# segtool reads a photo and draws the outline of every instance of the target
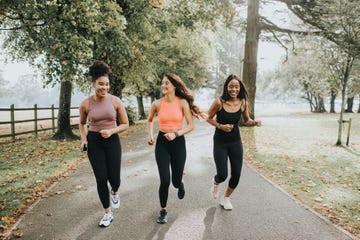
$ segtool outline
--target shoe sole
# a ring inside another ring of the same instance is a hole
[[[234,208],[225,208],[223,204],[222,206],[221,202],[220,205],[223,209],[227,211],[230,211]]]
[[[100,224],[102,225],[99,224],[99,227],[105,228],[106,227],[110,226],[110,225],[113,220],[114,219],[111,219],[109,225]]]
[[[166,221],[157,221],[158,224],[163,224],[167,223],[167,219]]]

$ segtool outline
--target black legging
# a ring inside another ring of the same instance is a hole
[[[88,157],[90,162],[96,179],[97,185],[97,189],[99,197],[104,209],[108,208],[110,205],[109,195],[109,191],[107,183],[109,181],[112,191],[117,192],[119,188],[120,184],[121,151],[121,146],[119,136],[116,134],[106,139],[101,136],[99,132],[91,132],[89,131],[87,136],[88,144]]]
[[[179,188],[182,182],[182,177],[186,159],[186,149],[185,140],[184,136],[177,137],[172,141],[168,141],[163,135],[166,133],[159,132],[156,143],[155,150],[155,156],[158,168],[160,179],[159,195],[161,208],[165,208],[167,204],[169,185],[170,187],[170,173],[169,164],[171,167],[172,181],[174,188]]]
[[[214,140],[213,150],[213,154],[216,166],[217,173],[214,180],[218,183],[221,183],[225,181],[228,175],[228,158],[230,161],[231,171],[231,175],[228,186],[233,189],[237,187],[240,178],[243,161],[243,148],[241,140],[234,142],[225,143],[218,140]]]

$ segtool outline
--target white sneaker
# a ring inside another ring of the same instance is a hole
[[[220,202],[220,205],[226,210],[231,210],[233,209],[233,205],[232,205],[229,197],[223,197]]]
[[[99,226],[104,227],[108,227],[112,221],[113,219],[113,214],[112,212],[108,212],[106,213],[105,213],[103,217],[99,223]]]
[[[211,183],[211,187],[210,191],[212,195],[213,198],[216,199],[219,197],[219,185],[214,183],[214,180],[212,180]]]
[[[110,194],[111,202],[111,207],[115,209],[118,208],[119,208],[120,204],[120,199],[119,194]]]

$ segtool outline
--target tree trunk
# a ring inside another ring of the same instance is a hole
[[[143,96],[141,95],[142,96],[138,96],[136,97],[137,101],[138,109],[139,118],[140,120],[145,119],[146,119],[146,116],[143,103]]]
[[[317,111],[318,113],[322,113],[326,112],[326,110],[323,97],[320,97],[319,95],[318,100],[318,105],[317,109],[318,107]]]
[[[58,124],[57,132],[54,134],[53,139],[73,139],[80,138],[74,134],[73,134],[70,123],[70,115],[72,87],[72,83],[69,81],[63,81],[62,83],[61,81],[60,96],[59,102],[58,121],[57,120]]]
[[[120,97],[118,98],[122,99],[122,91],[125,86],[125,84],[120,80],[122,79],[116,78],[113,77],[111,80],[111,84],[110,93],[115,96]]]
[[[354,96],[352,97],[348,97],[347,100],[347,109],[344,111],[347,113],[353,113],[353,108]]]
[[[358,108],[357,113],[360,113],[360,98],[359,100],[359,104]]]
[[[335,113],[335,105],[336,93],[334,89],[331,89],[331,93],[330,106],[330,111],[331,113]]]
[[[255,119],[255,102],[256,86],[257,64],[257,56],[259,36],[260,32],[259,23],[259,0],[248,0],[247,21],[246,37],[245,48],[244,60],[243,75],[242,77],[245,84],[248,89],[250,96],[250,117]]]
[[[338,131],[338,138],[336,144],[337,145],[341,145],[342,143],[342,136],[343,120],[343,116],[345,108],[345,97],[349,76],[352,66],[354,59],[352,56],[348,56],[347,62],[344,74],[342,83],[341,84],[341,95],[342,93],[341,100],[341,109],[338,124],[339,124]]]

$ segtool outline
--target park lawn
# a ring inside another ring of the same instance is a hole
[[[57,141],[51,139],[52,135],[45,134],[37,138],[34,137],[21,139],[14,142],[0,143],[0,238],[10,228],[32,203],[44,196],[48,188],[55,182],[62,178],[67,176],[69,171],[74,171],[83,159],[87,157],[85,153],[80,152],[81,140],[67,140]],[[125,138],[137,130],[145,128],[145,122],[139,122],[129,127],[127,131],[121,134],[121,138]],[[73,132],[79,136],[78,129]]]
[[[245,160],[252,166],[268,178],[279,185],[303,203],[312,208],[336,224],[360,238],[360,114],[348,114],[346,118],[351,117],[353,121],[351,131],[349,147],[335,146],[337,138],[337,126],[338,114],[331,114],[297,113],[289,115],[258,115],[258,119],[263,120],[263,126],[259,128],[242,128],[241,132],[245,150]],[[345,132],[342,141],[345,146],[346,138]],[[347,131],[347,125],[343,130]]]

